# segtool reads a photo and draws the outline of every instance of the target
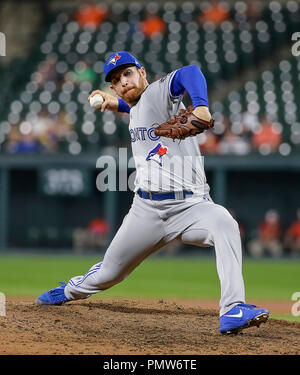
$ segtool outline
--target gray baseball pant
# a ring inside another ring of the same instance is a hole
[[[231,308],[240,303],[245,303],[244,283],[242,273],[242,252],[240,235],[237,223],[225,208],[213,202],[209,196],[192,196],[185,199],[173,200],[155,201],[141,198],[135,193],[132,205],[122,224],[107,250],[102,261],[92,266],[84,276],[76,276],[70,279],[65,289],[65,294],[70,300],[87,298],[91,295],[109,288],[125,279],[145,258],[176,238],[180,238],[185,243],[203,247],[214,246],[216,255],[216,265],[221,287],[220,310],[220,316],[228,312]]]

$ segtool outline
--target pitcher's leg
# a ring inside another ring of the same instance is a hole
[[[216,255],[216,265],[221,287],[220,315],[224,314],[234,306],[240,303],[245,303],[245,298],[244,283],[242,273],[242,253],[241,240],[238,225],[227,210],[222,206],[212,203],[202,203],[195,212],[189,214],[197,215],[198,219],[195,223],[186,229],[182,235],[182,241],[186,243],[193,244],[200,246],[214,246]]]
[[[220,315],[222,315],[229,311],[231,308],[240,303],[245,303],[245,295],[244,282],[242,274],[242,250],[241,239],[238,224],[226,209],[220,206],[217,207],[220,211],[220,216],[216,219],[214,233],[214,243],[216,255],[216,263],[221,285]],[[221,214],[222,210],[225,214]]]
[[[160,223],[160,219],[154,210],[152,210],[141,202],[137,202],[144,207],[139,206],[138,210],[134,207],[129,213],[111,243],[104,256],[103,261],[96,264],[83,276],[77,276],[70,279],[65,289],[65,294],[68,299],[79,299],[86,298],[91,295],[109,288],[125,279],[147,256],[156,251],[165,244],[162,240],[165,233]]]

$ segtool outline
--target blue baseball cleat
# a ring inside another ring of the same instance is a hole
[[[270,313],[267,309],[262,308],[258,308],[254,305],[244,304],[239,304],[234,307],[228,312],[220,317],[220,332],[223,334],[237,334],[243,330],[243,329],[255,326],[259,327],[261,323],[264,323],[268,320]]]
[[[66,284],[62,282],[57,283],[61,286],[49,290],[38,297],[35,302],[36,305],[61,305],[66,302],[70,301],[65,295],[64,291]]]

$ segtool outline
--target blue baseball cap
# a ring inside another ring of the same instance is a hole
[[[110,79],[112,71],[117,68],[123,65],[131,64],[136,66],[140,69],[142,67],[135,57],[128,52],[124,51],[119,51],[121,52],[116,52],[109,56],[106,61],[104,65],[105,81],[110,83]]]

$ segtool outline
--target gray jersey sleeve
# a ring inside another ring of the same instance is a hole
[[[153,83],[149,87],[150,89],[147,96],[151,98],[151,102],[155,107],[158,113],[163,113],[164,115],[162,121],[165,121],[178,112],[178,109],[185,108],[182,102],[182,96],[174,97],[171,93],[170,88],[172,80],[176,71],[172,72]]]

